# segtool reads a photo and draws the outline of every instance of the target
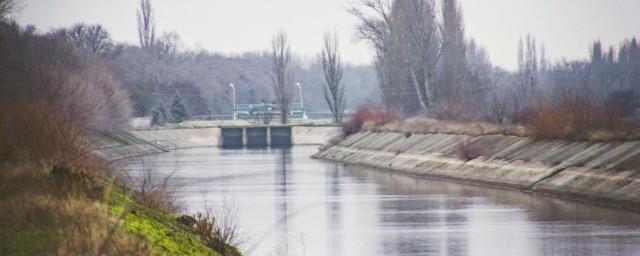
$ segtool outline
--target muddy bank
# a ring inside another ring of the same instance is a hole
[[[549,195],[617,207],[640,210],[640,141],[597,143],[560,141],[539,141],[522,137],[498,135],[475,136],[436,134],[415,134],[362,132],[349,137],[338,145],[326,147],[313,156],[315,158],[365,166],[422,178],[441,179],[457,182],[511,189],[525,192]],[[461,159],[460,144],[470,145],[472,159]]]

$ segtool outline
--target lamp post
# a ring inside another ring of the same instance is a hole
[[[296,84],[297,88],[298,86],[299,92],[300,104],[303,116],[301,117],[304,119],[306,119],[306,113],[304,111],[304,105],[302,89],[301,85],[298,81]]]
[[[236,120],[236,91],[235,87],[233,83],[230,83],[229,85],[232,89],[232,120]]]
[[[297,81],[296,86],[297,86],[299,90],[299,94],[300,102],[301,107],[303,107],[303,97],[301,84],[298,82]]]

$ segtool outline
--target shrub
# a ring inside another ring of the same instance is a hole
[[[0,160],[13,162],[36,161],[41,161],[51,165],[79,165],[89,152],[86,146],[81,125],[58,114],[49,102],[35,99],[19,99],[17,100],[7,100],[0,104]]]
[[[474,159],[482,155],[482,149],[480,145],[472,140],[466,140],[468,141],[463,141],[458,143],[456,150],[456,154],[458,158],[464,161],[469,161]]]
[[[636,111],[640,106],[639,98],[637,93],[632,90],[622,90],[620,91],[614,91],[610,93],[607,97],[605,104],[609,111],[614,113],[622,117],[630,117],[634,115]]]
[[[365,123],[368,123],[375,127],[379,126],[399,120],[398,115],[391,111],[389,111],[383,108],[376,108],[360,107],[352,117],[346,122],[342,123],[342,130],[344,135],[347,136],[359,132],[363,127]]]
[[[638,130],[636,121],[625,119],[624,116],[625,112],[615,105],[609,106],[597,102],[594,98],[587,94],[563,97],[559,102],[553,103],[544,103],[532,108],[527,114],[525,124],[530,135],[536,138],[547,139],[561,139],[595,141],[610,140],[626,140],[635,137]]]
[[[471,122],[488,121],[504,123],[508,120],[509,110],[508,102],[503,98],[497,96],[489,103],[483,103],[477,102],[473,99],[466,99],[457,101],[443,102],[435,104],[428,112],[427,118],[428,117],[434,118],[440,120],[464,122]]]
[[[192,217],[195,221],[194,225],[196,233],[200,235],[206,245],[210,248],[220,253],[224,256],[233,256],[241,254],[228,245],[236,245],[238,242],[238,233],[237,214],[234,208],[222,207],[223,211],[217,214],[215,214],[210,208],[204,213],[197,213]]]
[[[107,130],[119,128],[127,124],[130,113],[130,107],[129,96],[124,91],[114,77],[104,61],[93,55],[82,51],[59,39],[36,35],[31,32],[16,27],[0,25],[0,30],[3,35],[0,39],[0,66],[11,67],[3,70],[0,82],[0,104],[9,99],[26,99],[35,101],[46,102],[48,108],[67,122],[72,122],[84,129],[93,130]],[[23,114],[21,112],[9,113],[14,116]]]
[[[130,168],[121,172],[119,177],[125,181],[127,187],[133,190],[133,198],[139,203],[149,208],[163,212],[173,214],[178,213],[181,207],[176,196],[174,188],[175,184],[171,184],[171,180],[176,170],[164,176],[160,176],[158,171],[155,167],[153,159],[136,158],[130,161]]]

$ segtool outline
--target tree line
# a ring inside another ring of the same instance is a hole
[[[237,88],[237,104],[256,104],[262,102],[289,102],[293,99],[299,100],[298,90],[288,88],[299,82],[304,90],[304,104],[307,111],[317,112],[332,111],[325,99],[313,95],[322,95],[329,96],[339,92],[334,89],[343,84],[352,84],[351,88],[340,89],[339,103],[330,105],[342,109],[370,102],[370,98],[377,98],[376,81],[371,67],[336,63],[337,58],[331,58],[332,63],[340,66],[345,76],[333,76],[333,89],[326,91],[325,68],[330,63],[323,63],[321,56],[305,61],[289,51],[287,73],[296,74],[294,82],[292,76],[288,77],[288,85],[279,89],[287,89],[284,94],[278,95],[273,49],[260,52],[251,52],[236,56],[229,56],[201,49],[194,50],[186,48],[181,41],[179,34],[175,32],[157,32],[156,19],[151,1],[141,0],[137,13],[138,44],[117,43],[102,25],[79,23],[71,26],[52,30],[40,35],[63,42],[100,60],[113,77],[130,97],[133,116],[152,116],[160,123],[185,119],[172,117],[165,106],[171,107],[178,97],[184,106],[186,116],[203,115],[230,115],[232,108],[232,97],[229,84],[234,83]],[[353,95],[352,99],[347,103],[344,95]],[[33,35],[37,34],[35,27],[31,27]],[[166,119],[161,109],[168,113]],[[286,31],[281,33],[286,39]],[[333,113],[334,119],[340,118]]]
[[[520,123],[543,105],[556,104],[576,98],[587,98],[595,104],[605,105],[620,104],[616,108],[624,110],[625,115],[635,114],[637,106],[637,92],[640,88],[640,53],[637,40],[633,38],[624,41],[618,49],[611,47],[607,49],[598,41],[591,45],[591,58],[586,60],[568,60],[552,63],[546,59],[545,47],[530,35],[520,39],[518,50],[518,68],[514,73],[493,65],[489,60],[487,52],[472,39],[465,37],[463,11],[457,0],[360,0],[350,6],[349,12],[360,21],[357,31],[358,37],[372,45],[375,56],[374,64],[383,104],[389,110],[405,116],[425,115],[441,119],[452,119],[462,121],[487,121],[501,123]]]

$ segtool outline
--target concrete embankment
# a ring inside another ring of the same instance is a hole
[[[96,153],[106,159],[113,161],[145,155],[167,152],[178,149],[194,148],[199,147],[216,147],[220,146],[220,128],[185,128],[181,129],[176,129],[138,130],[105,134],[101,134],[93,137],[93,143]],[[294,145],[322,145],[326,143],[340,132],[339,128],[332,127],[294,126],[292,129],[292,139]]]
[[[490,135],[473,137],[462,135],[432,134],[416,134],[362,132],[348,137],[338,145],[328,146],[313,156],[315,158],[371,167],[417,177],[443,180],[512,189],[549,195],[611,206],[640,210],[640,141],[598,143],[559,141],[541,141],[516,136]],[[461,155],[475,155],[469,160],[462,160]],[[461,152],[462,147],[476,152]]]

